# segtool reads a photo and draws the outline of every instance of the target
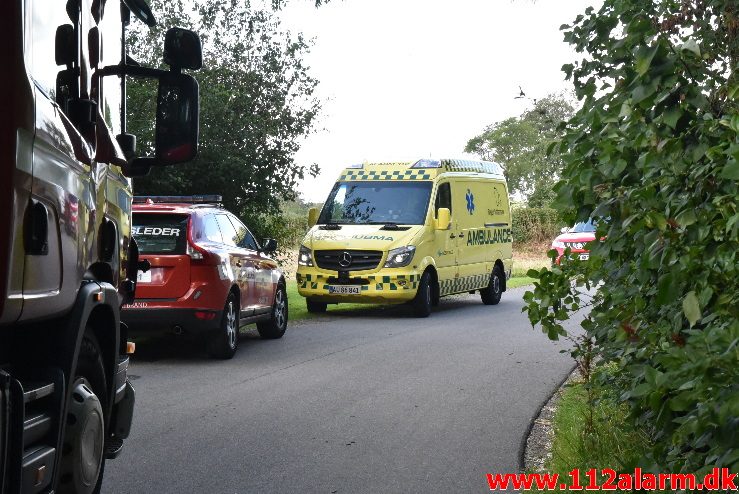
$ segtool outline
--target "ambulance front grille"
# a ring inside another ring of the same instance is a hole
[[[317,250],[315,253],[315,260],[318,267],[324,269],[336,271],[360,271],[374,269],[379,265],[383,255],[382,251],[348,250]]]

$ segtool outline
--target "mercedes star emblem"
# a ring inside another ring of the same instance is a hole
[[[345,268],[349,267],[352,263],[352,257],[348,252],[344,252],[340,255],[339,260],[339,265],[344,268]]]

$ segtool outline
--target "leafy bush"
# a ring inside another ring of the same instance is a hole
[[[530,273],[540,279],[526,296],[529,319],[554,338],[566,334],[561,322],[570,312],[590,303],[593,308],[583,324],[588,339],[602,359],[618,366],[610,383],[629,407],[635,424],[651,432],[654,445],[642,464],[663,471],[703,473],[716,466],[739,471],[739,213],[737,209],[739,170],[739,6],[735,0],[665,1],[606,0],[598,12],[590,8],[570,26],[563,26],[566,40],[584,55],[581,61],[563,67],[584,105],[566,126],[566,136],[557,148],[566,164],[557,188],[559,204],[570,221],[611,216],[610,224],[601,223],[597,237],[605,239],[593,246],[589,263],[565,262],[562,266]],[[600,286],[592,300],[578,290]]]
[[[278,254],[287,254],[296,249],[308,230],[307,217],[309,208],[315,205],[304,203],[299,199],[295,201],[283,201],[280,205],[280,212],[276,214],[264,214],[247,217],[247,223],[259,240],[265,238],[275,238],[278,242],[279,247]]]
[[[559,212],[551,208],[543,208],[521,207],[512,209],[512,222],[513,238],[514,242],[520,243],[544,242],[553,240],[558,235],[563,223],[559,217]]]

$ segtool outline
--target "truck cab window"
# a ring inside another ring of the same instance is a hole
[[[57,30],[62,26],[67,25],[73,28],[73,24],[68,15],[66,7],[67,2],[55,0],[35,0],[32,5],[31,54],[30,64],[32,77],[38,87],[48,98],[53,100],[57,99],[57,81],[58,75],[65,71],[66,67],[57,65],[55,55],[55,41]],[[63,75],[60,80],[65,81]]]
[[[441,183],[438,188],[435,204],[435,215],[438,216],[438,210],[441,208],[448,208],[451,214],[452,209],[451,192],[450,183]]]
[[[119,134],[121,130],[121,78],[117,76],[109,76],[101,78],[100,109],[106,123],[113,135]],[[99,48],[100,56],[99,68],[117,65],[121,59],[121,37],[108,34],[101,39]],[[105,8],[99,26],[100,32],[107,33],[120,31],[121,19],[121,10],[114,5]]]

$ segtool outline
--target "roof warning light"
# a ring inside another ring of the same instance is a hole
[[[425,159],[421,159],[411,166],[411,168],[416,169],[437,168],[441,168],[441,161],[439,160]]]

